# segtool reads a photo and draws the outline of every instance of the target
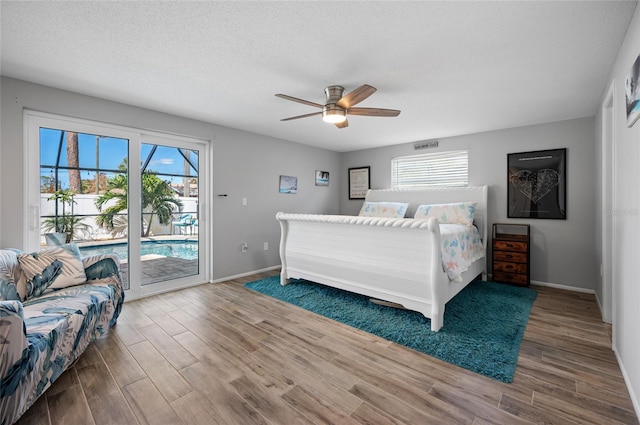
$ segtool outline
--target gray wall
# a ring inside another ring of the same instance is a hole
[[[640,238],[640,191],[638,183],[640,179],[640,120],[631,128],[627,127],[625,99],[625,80],[634,62],[640,54],[640,7],[636,7],[635,12],[622,45],[618,53],[609,81],[614,83],[613,125],[614,141],[613,145],[615,166],[613,170],[614,188],[614,202],[611,213],[614,222],[613,265],[614,274],[613,287],[613,348],[616,353],[637,414],[640,415],[640,338],[638,338],[638,323],[640,323],[640,286],[638,282],[638,268],[640,253],[638,242]],[[596,125],[597,151],[601,151],[603,142],[602,133],[602,106],[596,113]],[[602,282],[598,279],[597,294],[602,297]],[[599,237],[596,252],[601,252],[602,241]],[[602,223],[598,223],[596,231],[600,233]],[[602,190],[600,179],[598,181],[598,191]],[[604,103],[607,92],[601,96]],[[600,197],[598,206],[602,206]],[[603,211],[601,217],[607,214]]]
[[[370,165],[372,188],[390,187],[390,158],[426,151],[414,151],[412,143],[343,154],[187,119],[3,77],[2,92],[0,155],[2,203],[0,207],[0,245],[22,247],[23,209],[23,108],[211,140],[213,150],[213,194],[227,193],[228,197],[213,197],[213,280],[278,265],[279,226],[273,217],[276,211],[357,214],[362,201],[348,201],[347,168]],[[490,223],[501,221],[525,222],[532,225],[532,280],[588,289],[595,289],[597,268],[594,250],[594,233],[585,229],[594,229],[594,119],[582,119],[441,139],[439,150],[470,149],[470,185],[489,184]],[[568,220],[506,220],[506,153],[568,147]],[[279,174],[298,176],[299,192],[295,195],[278,194],[277,190]],[[315,187],[314,171],[318,169],[330,171],[331,181],[330,187]],[[240,242],[247,242],[250,247],[248,254],[240,254]],[[241,207],[241,197],[248,197],[248,207]],[[262,251],[263,242],[269,242],[270,251]]]
[[[342,154],[90,97],[4,77],[0,81],[0,246],[21,247],[25,213],[23,209],[23,108],[211,140],[214,158],[213,183],[214,194],[227,193],[229,197],[213,199],[213,278],[218,279],[278,265],[279,228],[274,218],[276,211],[355,214],[363,202],[347,200],[348,167],[371,166],[372,188],[390,187],[390,162],[392,157],[416,154],[412,143]],[[470,149],[470,185],[489,184],[489,222],[524,222],[532,225],[533,244],[532,259],[532,280],[600,291],[598,273],[597,217],[596,190],[601,189],[597,175],[601,125],[599,121],[589,118],[441,139],[439,149]],[[640,227],[640,195],[636,184],[640,179],[640,122],[628,130],[624,113],[624,80],[640,49],[640,8],[635,13],[627,36],[618,56],[611,79],[615,81],[617,153],[616,157],[617,209],[637,214],[620,216],[617,233],[618,270],[614,291],[614,346],[637,411],[640,388],[640,342],[635,325],[640,322],[640,310],[636,307],[640,296],[640,287],[637,283]],[[563,147],[568,148],[568,220],[506,220],[506,153]],[[277,192],[279,174],[298,176],[298,195],[282,195]],[[315,169],[330,171],[331,181],[329,188],[313,186]],[[240,254],[239,243],[249,242],[249,254]],[[248,207],[241,207],[241,197],[248,197]],[[272,249],[265,252],[261,248],[266,240]]]
[[[348,200],[348,167],[371,166],[371,185],[373,189],[389,188],[391,181],[391,159],[395,157],[446,150],[469,149],[469,185],[489,185],[489,223],[500,222],[526,223],[531,225],[532,250],[531,255],[531,279],[540,282],[593,290],[599,270],[595,265],[594,237],[595,214],[594,187],[596,180],[594,173],[595,151],[594,118],[583,118],[574,120],[494,131],[444,139],[439,139],[439,147],[435,149],[415,150],[412,143],[344,153],[342,160],[343,178],[342,185],[341,214],[357,214],[363,201]],[[512,153],[557,148],[567,148],[567,220],[537,220],[507,219],[507,154]]]
[[[213,280],[279,265],[280,261],[278,250],[280,230],[274,214],[279,211],[335,214],[339,210],[340,154],[330,151],[139,108],[9,78],[1,77],[0,190],[2,201],[0,208],[0,246],[22,248],[25,211],[23,205],[23,108],[144,129],[183,135],[212,141],[213,151],[213,194],[227,193],[227,198],[213,197]],[[294,195],[278,194],[279,174],[298,176],[298,193]],[[315,170],[330,171],[330,187],[315,187]],[[243,255],[239,249],[242,242],[249,243],[249,252]],[[240,200],[245,196],[249,204],[243,208]],[[269,251],[263,251],[263,242],[269,242]]]

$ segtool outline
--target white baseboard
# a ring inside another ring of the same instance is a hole
[[[615,346],[613,346],[613,351],[615,355],[624,380],[637,417],[640,417],[640,402],[637,397],[634,391],[621,358],[619,356]]]
[[[279,265],[266,268],[226,277],[206,282],[196,282],[185,285],[175,288],[167,288],[160,290],[143,294],[133,294],[129,292],[126,293],[125,302],[141,299],[146,297],[174,291],[184,289],[191,287],[202,285],[208,283],[218,283],[239,278],[250,275],[279,269],[281,266]]]
[[[612,324],[612,320],[610,318],[608,321],[604,314],[604,309],[603,311],[602,303],[596,292],[595,295],[595,296],[598,307],[601,314],[601,318],[603,322],[611,325]]]
[[[531,285],[544,286],[570,291],[577,292],[592,294],[596,294],[594,290],[577,287],[546,282],[540,281],[531,280],[530,283]],[[491,281],[493,275],[488,275],[488,280]]]
[[[603,314],[602,315],[603,309],[602,304],[600,298],[599,299],[597,292],[596,294],[594,290],[596,301],[596,302],[601,313],[601,316],[603,320],[603,322],[605,322]]]
[[[277,265],[270,267],[266,268],[252,271],[226,277],[213,280],[210,280],[209,283],[218,283],[243,277],[259,273],[275,270],[281,268],[281,265]]]
[[[558,284],[547,282],[537,281],[531,280],[530,284],[534,285],[543,286],[570,291],[591,294],[595,294],[595,290],[565,285]]]

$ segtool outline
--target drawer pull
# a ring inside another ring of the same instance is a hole
[[[513,265],[509,264],[510,265],[506,265],[505,268],[509,269],[513,268]]]
[[[513,258],[513,255],[509,254],[505,256],[507,257],[505,258],[509,258],[509,259]]]
[[[507,243],[506,246],[510,248],[513,248],[515,246],[512,244]]]

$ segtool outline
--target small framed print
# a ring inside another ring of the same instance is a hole
[[[329,172],[327,171],[316,170],[315,173],[315,185],[318,186],[329,186]]]
[[[370,188],[370,166],[364,167],[350,168],[348,169],[349,175],[348,174],[349,185],[349,199],[365,199],[367,192]]]
[[[297,194],[297,177],[291,176],[280,175],[279,186],[279,193],[292,194]]]
[[[639,55],[632,66],[625,80],[625,96],[627,120],[627,127],[631,128],[640,117],[640,89],[639,85],[640,79],[640,55]]]

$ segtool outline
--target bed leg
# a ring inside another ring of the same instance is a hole
[[[284,286],[288,284],[289,284],[289,280],[286,273],[283,270],[280,275],[280,283],[283,287]]]
[[[436,332],[440,330],[443,325],[443,319],[442,314],[437,314],[432,316],[431,319],[431,331]]]
[[[440,306],[436,304],[432,304],[431,309],[431,331],[436,332],[442,328],[445,308],[445,305]]]

